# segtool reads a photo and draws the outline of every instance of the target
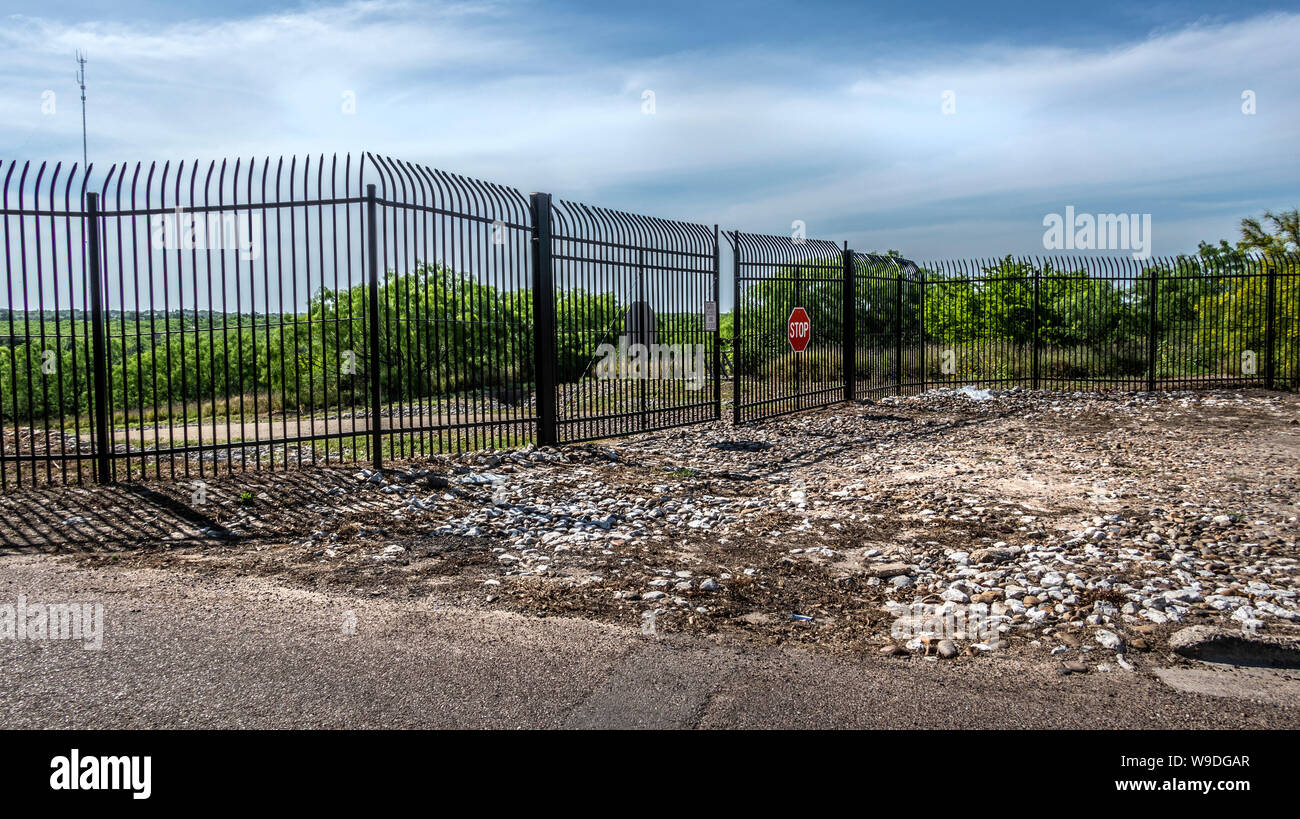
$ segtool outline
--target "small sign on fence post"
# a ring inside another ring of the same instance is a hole
[[[704,331],[712,333],[718,331],[718,305],[716,301],[706,301],[704,304]]]

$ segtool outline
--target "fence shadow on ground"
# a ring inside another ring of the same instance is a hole
[[[793,451],[783,458],[765,464],[765,468],[753,469],[747,472],[729,472],[701,473],[707,477],[745,481],[764,480],[789,471],[792,467],[804,467],[816,465],[830,458],[851,452],[869,444],[857,444],[849,441],[831,442],[826,445],[810,445]],[[920,428],[914,424],[910,427],[885,431],[875,442],[903,438],[926,438],[973,426],[1004,420],[1017,414],[1016,409],[934,423]],[[868,413],[864,417],[873,420],[885,422],[914,421],[911,417],[892,415],[875,415]],[[783,419],[778,418],[752,423],[746,428],[752,430],[762,430],[766,425],[783,423]]]
[[[46,486],[13,493],[0,493],[0,554],[34,551],[51,552],[117,551],[146,547],[219,546],[236,542],[288,535],[299,525],[303,508],[309,504],[329,504],[354,511],[380,510],[387,507],[358,495],[359,482],[353,477],[354,469],[317,467],[286,471],[234,474],[202,481],[204,500],[195,503],[196,483],[155,482],[82,487]],[[253,496],[250,503],[240,502],[243,493]]]

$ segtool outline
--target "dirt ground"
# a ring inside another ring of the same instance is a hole
[[[1076,672],[1186,663],[1165,644],[1169,635],[1192,624],[1287,639],[1299,629],[1300,396],[1250,391],[1144,394],[1056,394],[1011,390],[982,397],[952,391],[829,407],[736,428],[721,422],[588,445],[468,454],[400,464],[378,476],[354,467],[237,474],[197,483],[35,489],[0,495],[0,543],[6,551],[59,553],[81,565],[265,578],[290,587],[607,621],[658,634],[686,633],[843,653],[893,653],[901,658],[932,659],[941,647],[908,617],[920,611],[991,617],[989,630],[956,635],[944,660],[977,664],[985,653],[1013,654]]]

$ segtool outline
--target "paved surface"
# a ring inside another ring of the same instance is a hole
[[[1207,664],[1190,668],[1162,668],[1155,671],[1157,677],[1167,684],[1180,691],[1224,697],[1242,698],[1286,706],[1300,702],[1300,671],[1293,669],[1279,669],[1244,666],[1225,667]]]
[[[262,579],[196,577],[155,570],[86,569],[70,558],[23,554],[0,557],[0,603],[103,602],[106,624],[103,649],[91,652],[75,642],[0,640],[0,728],[401,727],[547,728],[814,727],[894,728],[1149,727],[1300,727],[1300,704],[1213,697],[1173,690],[1149,674],[1118,672],[1060,677],[1050,665],[1007,657],[945,662],[865,656],[840,656],[708,641],[680,641],[583,621],[444,608],[429,600],[357,599],[289,589]]]

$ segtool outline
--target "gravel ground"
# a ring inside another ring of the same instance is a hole
[[[28,491],[0,496],[0,537],[11,548],[69,552],[86,567],[161,568],[204,575],[265,577],[288,587],[399,600],[432,600],[469,609],[597,620],[655,635],[715,635],[761,645],[796,644],[829,654],[881,654],[959,666],[1012,656],[1065,673],[1122,672],[1184,662],[1168,650],[1168,635],[1190,625],[1210,625],[1263,638],[1286,639],[1300,631],[1300,567],[1296,548],[1300,519],[1300,396],[1260,392],[1063,394],[1014,391],[944,391],[827,408],[746,426],[703,425],[597,444],[435,458],[376,474],[354,468],[237,475],[207,482],[198,496],[194,484]]]

